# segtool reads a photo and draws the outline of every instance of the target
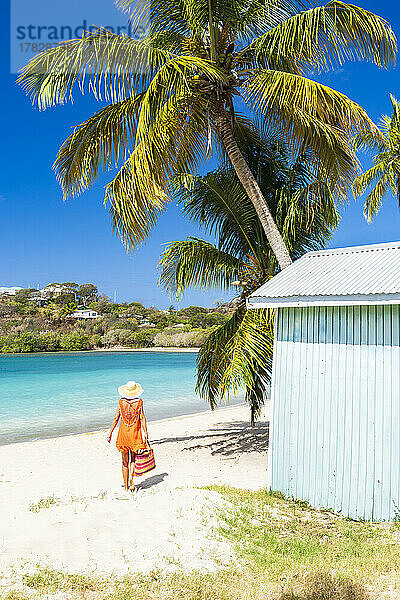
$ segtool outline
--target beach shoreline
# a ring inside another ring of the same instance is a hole
[[[119,347],[107,348],[99,348],[88,350],[72,350],[68,351],[64,350],[44,352],[30,352],[0,353],[0,357],[4,356],[9,357],[45,355],[57,354],[58,355],[64,354],[68,355],[73,354],[79,354],[117,352],[158,353],[199,353],[200,348],[161,347],[139,348],[133,348],[118,346]]]
[[[114,416],[119,397],[117,389],[120,384],[134,379],[140,382],[145,391],[146,417],[152,420],[167,418],[208,410],[208,403],[195,392],[196,353],[171,351],[159,352],[121,351],[105,351],[4,355],[0,358],[1,386],[0,412],[2,416],[2,425],[0,433],[0,446],[12,443],[97,431],[109,426]],[[244,400],[240,395],[231,399],[231,405]],[[16,389],[20,390],[16,398],[14,393]]]
[[[33,439],[22,440],[15,442],[4,442],[0,443],[0,449],[6,446],[16,446],[22,444],[29,444],[44,441],[65,438],[70,438],[76,436],[99,434],[104,434],[109,431],[109,427],[100,427],[92,430],[72,432],[67,434],[57,435],[44,435],[41,437]],[[232,408],[241,407],[245,407],[248,405],[244,402],[232,405],[220,406],[213,411],[209,408],[202,411],[198,411],[191,413],[187,413],[159,419],[149,420],[148,423],[149,427],[151,426],[169,422],[173,422],[186,419],[187,418],[198,417],[205,414],[222,412],[225,410],[229,410]]]
[[[200,348],[191,348],[169,347],[161,347],[139,348],[115,347],[113,348],[100,348],[91,350],[81,351],[82,352],[115,352],[113,351],[122,352],[179,352],[190,352],[195,353],[199,352]]]
[[[110,445],[106,440],[106,430],[4,445],[0,447],[0,511],[2,515],[1,531],[0,572],[7,573],[23,560],[26,565],[46,565],[69,572],[112,571],[119,574],[132,570],[147,572],[151,569],[168,569],[173,567],[172,557],[176,557],[189,568],[216,569],[215,557],[228,561],[232,559],[231,548],[215,539],[210,546],[210,533],[215,524],[214,507],[218,506],[219,496],[216,492],[200,488],[215,484],[257,489],[267,486],[267,461],[269,405],[254,429],[250,427],[248,406],[242,404],[148,422],[149,437],[156,459],[156,469],[137,480],[138,490],[134,493],[125,492],[121,487],[121,457],[115,446],[116,431]]]

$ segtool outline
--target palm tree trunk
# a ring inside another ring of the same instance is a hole
[[[271,248],[282,270],[292,263],[290,255],[281,234],[278,229],[264,197],[257,182],[237,144],[230,124],[223,109],[221,108],[215,111],[213,116],[216,128],[234,169],[257,213]]]

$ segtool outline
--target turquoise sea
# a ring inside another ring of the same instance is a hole
[[[0,444],[69,434],[94,430],[109,426],[119,399],[117,387],[128,380],[134,380],[140,382],[144,390],[143,398],[148,421],[207,410],[207,404],[194,393],[196,353],[155,352],[89,352],[85,353],[53,353],[0,355]]]

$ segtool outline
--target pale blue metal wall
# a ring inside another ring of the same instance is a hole
[[[277,319],[275,334],[270,459],[270,487],[289,496],[308,501],[311,505],[329,508],[355,519],[389,520],[396,514],[395,505],[400,506],[400,305],[383,306],[359,306],[280,308],[276,311]]]

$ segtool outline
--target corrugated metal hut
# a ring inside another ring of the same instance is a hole
[[[266,283],[249,298],[248,308],[276,308],[272,390],[272,408],[269,467],[271,488],[316,506],[329,508],[355,519],[389,520],[400,513],[400,241],[388,244],[343,248],[308,253]]]

